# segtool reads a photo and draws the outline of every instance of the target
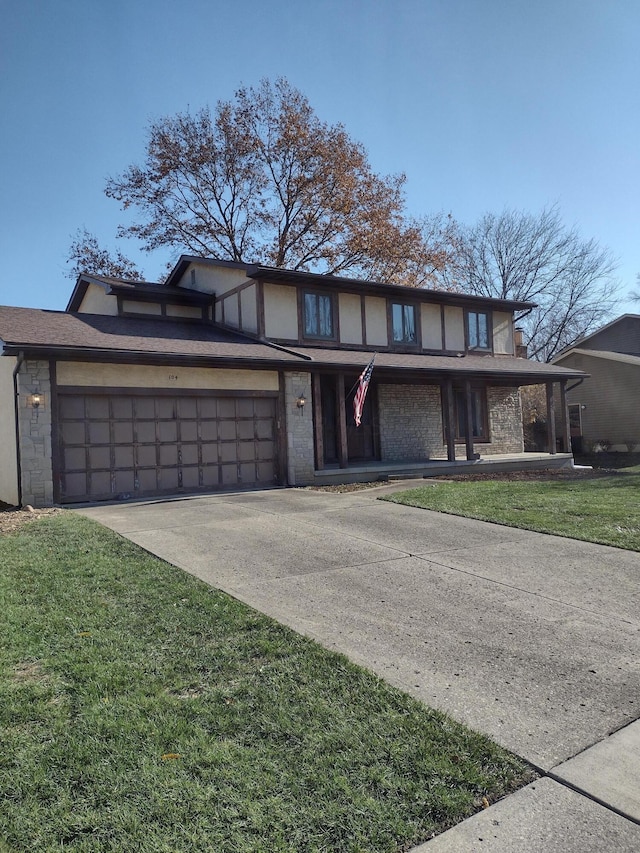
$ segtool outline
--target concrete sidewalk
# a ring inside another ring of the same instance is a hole
[[[148,550],[371,669],[398,687],[489,736],[537,766],[547,776],[419,848],[426,853],[460,850],[519,851],[640,851],[640,721],[640,591],[640,554],[480,522],[377,501],[378,495],[397,486],[345,494],[297,490],[250,492],[169,501],[90,507],[79,511],[113,528]]]

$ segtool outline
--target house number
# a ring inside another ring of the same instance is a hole
[[[168,378],[172,381],[178,380],[178,375],[176,374],[169,374]]]

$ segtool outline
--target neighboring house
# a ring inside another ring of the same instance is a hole
[[[580,340],[552,360],[555,365],[583,371],[591,375],[575,387],[569,386],[567,394],[572,444],[576,451],[597,449],[623,451],[640,451],[640,315],[625,314],[592,334]]]
[[[222,489],[374,479],[401,470],[427,471],[435,462],[455,464],[523,452],[519,385],[546,383],[550,413],[555,392],[580,375],[574,370],[515,357],[514,315],[531,309],[528,304],[183,256],[164,284],[135,283],[100,276],[80,275],[65,312],[0,307],[0,499],[14,504],[86,501]],[[375,367],[359,428],[354,423],[351,404],[359,376],[375,353]],[[548,449],[555,455],[557,438],[550,427]]]

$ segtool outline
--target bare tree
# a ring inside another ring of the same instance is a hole
[[[484,296],[535,302],[537,306],[521,322],[530,357],[548,362],[557,353],[597,327],[610,315],[615,305],[618,284],[614,277],[616,263],[609,250],[600,246],[595,240],[584,240],[574,228],[567,228],[561,221],[558,209],[554,206],[536,215],[508,210],[499,215],[487,214],[473,227],[459,227],[455,247],[455,259],[448,264],[442,276],[446,287]]]
[[[147,252],[162,247],[203,256],[333,274],[343,274],[419,286],[431,281],[434,270],[441,268],[449,243],[446,233],[451,224],[442,216],[417,221],[405,215],[404,175],[382,176],[373,173],[363,146],[351,140],[342,125],[323,122],[315,114],[305,96],[280,77],[275,83],[265,80],[256,88],[239,88],[233,100],[219,102],[213,114],[207,107],[194,114],[187,112],[153,122],[149,125],[146,158],[142,165],[131,165],[124,173],[107,181],[105,193],[137,216],[133,223],[119,228],[119,237],[136,237]]]
[[[119,249],[113,254],[100,246],[96,237],[85,228],[77,231],[70,247],[67,262],[71,264],[68,274],[70,278],[76,278],[83,272],[88,272],[99,275],[104,275],[136,281],[143,281],[143,276],[132,261],[126,258]]]

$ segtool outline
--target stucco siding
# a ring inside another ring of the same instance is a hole
[[[16,429],[14,399],[13,370],[17,360],[13,357],[0,357],[0,398],[3,402],[0,408],[0,500],[13,505],[17,505],[19,499],[18,490],[18,477],[16,443]]]
[[[215,267],[195,262],[190,264],[179,282],[179,286],[197,291],[219,295],[239,286],[247,280],[244,270],[227,267]]]
[[[353,294],[345,294],[341,293],[339,296],[339,315],[340,339],[341,343],[360,345],[363,344],[361,299],[359,295]]]
[[[511,314],[502,312],[493,312],[493,316],[492,320],[493,326],[493,348],[495,354],[503,354],[514,355],[513,323]]]
[[[271,284],[267,283],[263,287],[264,299],[265,334],[269,338],[291,340],[298,340],[298,325],[297,292],[295,287]]]
[[[200,308],[195,306],[176,305],[169,303],[166,306],[166,312],[167,316],[180,318],[193,319],[202,319],[202,312]]]
[[[254,285],[240,291],[240,295],[242,318],[242,329],[248,332],[257,333],[258,329],[257,312],[257,301],[256,286]]]
[[[239,295],[235,293],[226,297],[223,302],[224,310],[224,324],[236,328],[238,328],[240,324],[239,317]]]
[[[113,316],[118,314],[117,298],[114,296],[108,296],[104,288],[95,284],[89,284],[87,288],[84,296],[78,309],[78,313],[103,314]]]
[[[123,312],[130,313],[153,315],[161,315],[162,311],[162,306],[158,303],[153,303],[136,300],[123,300],[122,305]]]
[[[440,305],[424,304],[421,307],[422,339],[422,348],[428,350],[441,350],[443,347],[442,334],[442,315]]]
[[[366,335],[366,343],[370,346],[388,346],[387,312],[387,307],[386,300],[382,298],[366,296],[365,301]]]
[[[464,351],[465,347],[464,320],[464,313],[462,308],[449,306],[445,306],[444,311],[445,339],[445,349],[452,351]]]
[[[237,370],[219,368],[165,367],[145,365],[126,365],[74,362],[59,362],[57,366],[57,383],[63,386],[112,387],[173,389],[254,390],[277,391],[279,387],[277,371]]]

